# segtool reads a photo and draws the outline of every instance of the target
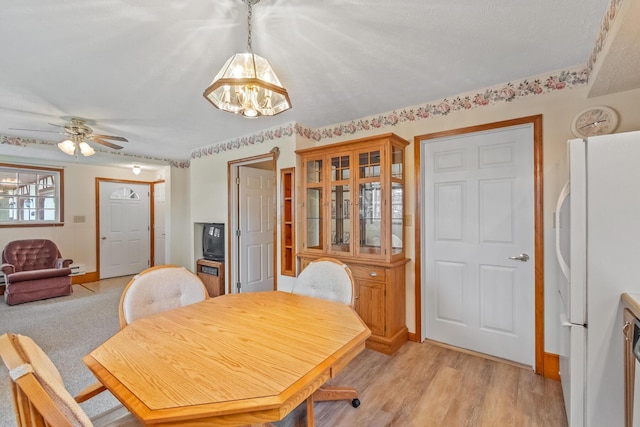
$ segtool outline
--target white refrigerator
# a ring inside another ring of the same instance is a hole
[[[559,288],[561,301],[560,372],[565,404],[570,427],[624,426],[624,372],[621,294],[625,292],[640,292],[640,131],[568,141],[570,176],[556,207],[556,250],[562,273]]]

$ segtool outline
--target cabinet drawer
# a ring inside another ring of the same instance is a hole
[[[386,281],[386,269],[380,267],[355,265],[349,265],[349,266],[353,275],[355,279],[363,279],[379,281]]]

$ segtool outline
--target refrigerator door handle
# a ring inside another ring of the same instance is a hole
[[[561,313],[560,316],[560,323],[562,327],[568,327],[577,326],[569,322],[569,320],[566,314],[565,313]]]
[[[560,211],[565,199],[569,196],[570,192],[570,183],[568,180],[562,189],[556,205],[555,216],[555,235],[556,255],[562,272],[567,279],[571,278],[570,277],[570,269],[565,259],[563,258],[560,246],[561,242],[560,241],[561,237],[560,226]]]

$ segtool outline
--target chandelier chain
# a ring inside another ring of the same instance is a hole
[[[248,10],[247,19],[248,31],[247,48],[249,53],[253,53],[252,46],[252,3],[253,2],[249,1],[247,2]]]

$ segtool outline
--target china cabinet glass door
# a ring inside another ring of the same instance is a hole
[[[351,253],[351,188],[350,184],[351,174],[351,166],[350,155],[348,153],[330,157],[331,177],[331,211],[330,230],[331,242],[330,253],[337,254],[347,255]]]
[[[404,203],[403,182],[404,164],[403,166],[404,153],[402,149],[394,145],[391,151],[391,204],[391,253],[394,255],[403,253],[404,227],[404,214],[403,209]]]
[[[305,172],[306,192],[305,196],[306,232],[306,249],[315,250],[324,250],[323,219],[323,208],[324,204],[323,193],[323,159],[312,159],[305,162]]]
[[[359,209],[358,252],[361,255],[367,255],[378,256],[381,254],[383,241],[382,228],[382,217],[383,213],[381,173],[381,149],[372,151],[360,152],[357,154],[358,158],[358,174],[357,179],[358,183]]]
[[[393,134],[325,146],[308,148],[296,151],[301,156],[302,168],[302,196],[305,204],[300,211],[302,229],[298,234],[303,242],[300,256],[330,256],[339,259],[361,259],[365,262],[374,261],[396,263],[405,259],[404,200],[404,151],[409,142]]]

